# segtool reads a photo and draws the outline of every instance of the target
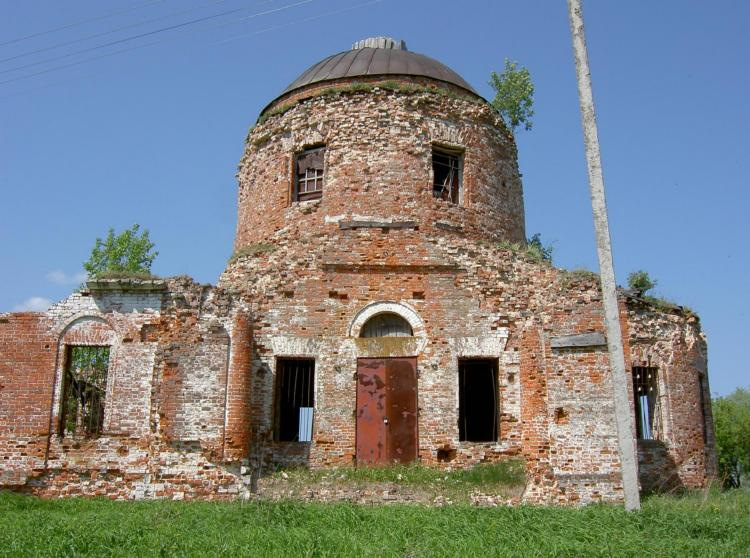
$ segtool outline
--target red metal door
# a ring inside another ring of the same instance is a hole
[[[375,464],[387,462],[386,443],[386,425],[384,421],[386,408],[386,392],[385,388],[386,374],[385,362],[381,359],[358,359],[357,370],[357,403],[356,426],[356,459],[358,464]]]
[[[407,463],[417,459],[417,390],[416,357],[403,357],[401,358],[376,358],[358,359],[357,384],[356,456],[358,464],[382,464],[394,462]]]

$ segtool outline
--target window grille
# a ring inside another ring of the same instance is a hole
[[[275,437],[277,441],[287,441],[310,442],[312,438],[312,429],[314,398],[314,359],[306,359],[278,358],[277,363],[276,398],[277,418],[276,422]]]
[[[297,201],[303,201],[321,198],[323,189],[325,147],[319,147],[312,149],[308,149],[296,156],[295,165],[295,192]]]
[[[402,317],[397,314],[391,313],[381,313],[374,316],[367,321],[362,328],[360,336],[364,338],[381,337],[408,337],[413,336],[413,331],[411,325]]]

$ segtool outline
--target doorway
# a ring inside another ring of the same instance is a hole
[[[359,358],[357,364],[356,461],[358,465],[369,464],[409,463],[417,458],[418,439],[417,414],[417,388],[416,357],[398,357],[394,358]]]

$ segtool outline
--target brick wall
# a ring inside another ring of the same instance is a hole
[[[418,455],[422,463],[438,467],[458,467],[517,457],[524,458],[529,481],[524,498],[530,502],[573,503],[622,500],[609,364],[604,343],[564,346],[555,339],[604,332],[602,302],[596,275],[557,270],[508,243],[524,240],[523,200],[513,140],[496,115],[480,100],[434,91],[375,90],[333,93],[314,88],[281,100],[291,106],[252,128],[239,170],[237,254],[213,288],[182,277],[162,281],[104,281],[53,306],[47,313],[0,315],[0,459],[3,464],[1,483],[48,496],[79,494],[127,498],[218,498],[247,496],[251,477],[280,465],[353,466],[356,455],[356,371],[358,358],[408,356],[418,358]],[[715,471],[705,346],[697,318],[678,308],[664,308],[623,294],[621,305],[627,356],[631,364],[659,367],[663,426],[657,441],[639,445],[643,488],[660,487],[666,475],[682,486],[701,486]],[[60,435],[59,420],[65,349],[71,345],[108,345],[110,354],[103,433],[95,439]],[[462,357],[496,360],[499,439],[489,442],[464,442],[459,437],[458,362]],[[313,442],[306,443],[274,441],[278,358],[312,358],[315,362]],[[326,147],[323,199],[301,202],[292,200],[292,162],[299,149],[323,143]],[[463,198],[459,204],[432,198],[432,145],[449,145],[463,150]],[[364,339],[358,336],[367,318],[380,312],[399,313],[413,327],[413,337]]]
[[[706,342],[697,317],[675,306],[667,305],[657,309],[647,301],[631,296],[628,301],[627,310],[629,326],[629,350],[632,365],[653,367],[657,370],[658,384],[658,404],[655,418],[660,426],[655,431],[655,440],[640,441],[638,445],[642,487],[649,490],[655,490],[702,486],[717,473],[715,446],[707,369],[707,355]]]
[[[32,472],[44,468],[52,405],[52,387],[56,355],[55,342],[44,325],[44,315],[37,313],[0,314],[0,484],[16,485],[23,484]]]

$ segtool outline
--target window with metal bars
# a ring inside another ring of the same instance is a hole
[[[402,317],[393,313],[377,314],[368,320],[362,328],[360,336],[365,338],[380,337],[408,337],[413,336],[413,331],[411,325]]]
[[[63,380],[62,401],[59,432],[61,436],[69,435],[95,437],[101,434],[104,420],[105,399],[110,351],[109,346],[68,346]]]
[[[295,197],[296,201],[303,201],[322,198],[323,188],[325,147],[316,147],[304,151],[296,155],[295,160]]]
[[[633,367],[632,371],[635,406],[637,438],[645,440],[657,439],[660,427],[659,414],[657,374],[658,369],[654,367]]]
[[[498,363],[496,359],[459,359],[459,440],[474,442],[491,442],[498,440],[499,399],[498,382]]]
[[[433,146],[432,155],[433,181],[433,197],[457,204],[461,202],[461,196],[462,154],[458,151]]]
[[[314,359],[278,358],[276,369],[276,417],[275,440],[282,441],[310,442],[312,438],[312,425],[314,402]]]

